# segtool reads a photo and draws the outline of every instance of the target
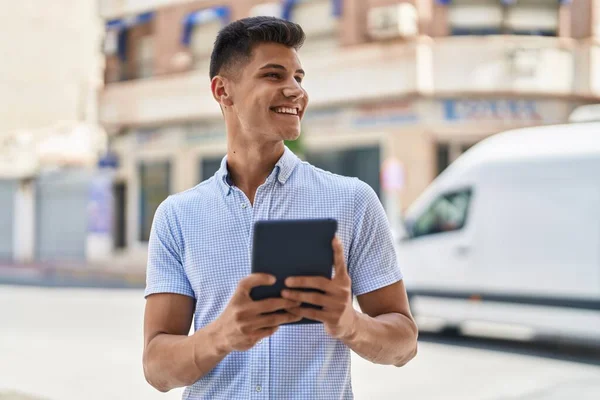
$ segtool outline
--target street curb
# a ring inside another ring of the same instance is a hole
[[[84,267],[80,268],[62,268],[43,266],[45,267],[14,267],[0,267],[0,284],[9,285],[66,288],[109,288],[140,289],[145,287],[145,274],[141,273],[121,273]]]

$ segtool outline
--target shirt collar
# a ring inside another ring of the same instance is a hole
[[[267,180],[271,179],[274,174],[276,178],[281,184],[285,184],[298,164],[300,163],[300,159],[285,145],[284,153],[275,166],[274,170]],[[233,184],[227,168],[227,155],[222,159],[220,167],[217,173],[217,177],[220,183],[224,185],[229,192]]]

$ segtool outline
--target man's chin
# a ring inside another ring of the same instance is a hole
[[[288,141],[293,141],[297,140],[300,136],[300,132],[298,131],[294,131],[296,132],[283,132],[281,136],[283,140]]]

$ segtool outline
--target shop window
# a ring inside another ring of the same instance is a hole
[[[441,0],[442,3],[447,3],[449,8],[448,19],[451,35],[486,35],[499,34],[557,36],[559,9],[562,1],[554,0]]]
[[[149,240],[150,232],[155,212],[158,207],[170,194],[170,162],[145,162],[139,165],[140,189],[140,240],[146,242]]]
[[[450,149],[448,143],[438,143],[436,147],[437,163],[437,171],[438,175],[442,173],[450,164]]]
[[[466,223],[471,196],[471,189],[465,190],[446,194],[436,199],[426,211],[420,216],[415,221],[410,228],[410,238],[461,230]]]
[[[210,178],[219,170],[223,157],[203,157],[199,164],[200,164],[200,172],[199,174],[200,178],[200,182],[204,181]]]
[[[371,147],[328,151],[306,151],[306,161],[315,166],[324,170],[341,175],[356,177],[370,185],[379,197],[381,192],[380,183],[380,150],[378,146]]]
[[[440,174],[453,162],[461,155],[469,149],[475,144],[471,142],[453,142],[449,143],[445,142],[439,142],[436,147],[437,173]]]

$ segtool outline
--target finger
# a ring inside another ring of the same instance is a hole
[[[276,283],[276,278],[272,275],[261,273],[254,273],[244,278],[240,281],[238,285],[238,289],[245,294],[248,295],[252,289],[257,286],[270,286]]]
[[[349,278],[349,276],[344,258],[343,249],[342,243],[337,236],[333,239],[332,243],[334,258],[334,268],[335,274],[334,278]]]
[[[252,308],[252,312],[256,315],[272,312],[276,311],[300,306],[299,302],[290,299],[278,298],[273,298],[269,299],[261,300],[253,302]]]
[[[297,302],[307,303],[324,307],[327,307],[331,305],[333,299],[331,296],[327,296],[320,293],[312,292],[306,292],[295,290],[282,290],[282,296],[286,299],[293,300]]]
[[[257,333],[256,339],[257,341],[264,338],[268,337],[274,334],[279,328],[279,326],[273,326],[275,327],[264,328],[257,330],[258,334]]]
[[[330,289],[332,284],[331,280],[323,277],[317,277],[312,276],[308,277],[291,277],[286,279],[285,285],[290,288],[301,288],[318,289],[322,291],[326,292]]]
[[[274,314],[266,315],[258,317],[252,325],[253,329],[260,329],[280,326],[285,323],[298,321],[303,318],[297,315],[286,312],[287,313]]]
[[[329,315],[327,311],[312,308],[298,307],[296,308],[292,308],[288,310],[287,309],[288,313],[295,315],[298,317],[305,318],[325,323],[329,321]]]

